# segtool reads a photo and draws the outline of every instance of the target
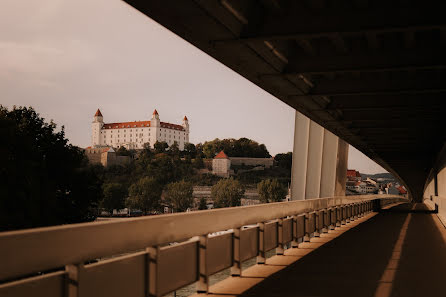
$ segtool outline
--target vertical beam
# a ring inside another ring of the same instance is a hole
[[[435,196],[439,196],[438,185],[438,173],[436,170],[434,173],[434,194]]]
[[[67,265],[65,266],[65,270],[67,273],[67,286],[68,284],[67,293],[66,297],[77,297],[81,296],[80,292],[81,284],[81,280],[84,269],[84,265],[82,264],[78,264],[76,265]]]
[[[148,262],[149,260],[148,267],[148,286],[149,296],[158,296],[158,290],[159,292],[158,283],[158,259],[160,251],[159,245],[155,247],[150,247],[146,248],[146,251],[148,255]]]
[[[241,266],[241,260],[240,253],[241,255],[240,244],[240,238],[241,228],[236,228],[234,229],[233,230],[233,265],[231,268],[231,276],[241,276],[241,271],[242,273]]]
[[[320,185],[320,197],[333,197],[335,193],[336,166],[337,162],[338,144],[338,137],[329,131],[324,129],[323,147],[322,158],[321,180]]]
[[[261,222],[263,223],[258,223],[258,248],[258,254],[256,259],[256,263],[259,264],[265,264],[266,260],[265,247],[265,239],[264,235],[265,227],[265,223]]]
[[[305,116],[296,110],[295,119],[294,144],[293,150],[292,163],[291,192],[291,200],[305,200],[305,189],[306,181],[307,163],[308,145],[309,133],[310,119]]]
[[[207,271],[207,266],[206,255],[207,253],[206,248],[207,250],[208,234],[199,236],[199,279],[197,283],[197,293],[205,293],[207,294],[209,287],[209,279]]]
[[[278,246],[276,249],[276,255],[283,255],[284,253],[285,247],[283,241],[283,219],[281,218],[279,219],[278,220],[278,230],[277,234],[278,240],[277,239],[278,245]]]
[[[308,148],[307,167],[306,182],[305,191],[305,199],[320,198],[320,189],[322,162],[322,154],[324,134],[324,128],[315,122],[310,121],[309,134]]]
[[[337,158],[336,173],[335,196],[345,196],[346,185],[347,177],[347,169],[348,155],[349,147],[348,143],[341,139],[338,139],[338,149]]]

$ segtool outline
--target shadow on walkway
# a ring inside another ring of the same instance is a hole
[[[440,297],[446,295],[446,245],[432,216],[423,205],[416,205],[415,212],[411,212],[413,205],[403,204],[381,212],[372,218],[322,246],[290,266],[265,280],[246,292],[241,296],[350,296],[354,297],[367,296],[399,297],[418,296]],[[401,252],[396,253],[394,249],[401,234],[403,225],[408,226],[403,233],[402,246]],[[383,278],[388,290],[380,290],[377,296],[377,288],[383,284]],[[390,279],[383,276],[384,272],[389,272],[389,267],[393,269]]]

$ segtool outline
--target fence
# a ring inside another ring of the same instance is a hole
[[[326,198],[287,202],[155,216],[42,228],[0,233],[0,282],[0,296],[109,296],[161,296],[197,281],[197,291],[207,292],[209,275],[231,267],[232,275],[242,275],[241,263],[256,256],[258,263],[264,263],[266,252],[276,248],[276,254],[282,254],[287,245],[295,246],[300,242],[354,219],[383,205],[405,200],[398,196],[386,195],[370,195]]]

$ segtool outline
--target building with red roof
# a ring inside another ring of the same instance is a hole
[[[361,177],[362,178],[360,173],[358,172],[360,171],[352,170],[348,169],[347,172],[347,180],[352,181],[361,181]]]
[[[229,177],[230,173],[231,162],[229,158],[224,152],[223,150],[216,155],[212,161],[212,172],[213,174],[225,177]]]
[[[118,148],[122,146],[128,149],[142,149],[147,142],[152,147],[157,142],[165,141],[170,146],[176,142],[180,150],[184,150],[184,145],[189,142],[189,121],[185,115],[182,124],[174,124],[160,121],[158,110],[154,109],[151,120],[142,121],[124,122],[104,123],[102,112],[98,109],[95,114],[92,124],[92,148],[103,147],[116,147]]]

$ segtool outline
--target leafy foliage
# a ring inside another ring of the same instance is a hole
[[[214,206],[218,208],[226,207],[241,206],[241,199],[243,196],[245,191],[243,186],[241,185],[239,181],[230,178],[228,179],[223,179],[213,186],[211,190],[211,195],[214,200]]]
[[[286,169],[291,170],[292,164],[292,152],[287,152],[289,153],[285,153],[277,154],[274,158],[277,163],[278,166]]]
[[[198,209],[200,210],[204,210],[208,209],[207,206],[207,202],[205,198],[203,197],[201,197],[199,201],[199,204]]]
[[[32,108],[20,107],[14,107],[11,111],[0,105],[0,139],[4,140],[0,142],[0,230],[8,230],[89,221],[95,218],[97,211],[97,203],[101,196],[101,183],[97,176],[94,168],[89,166],[82,151],[77,147],[70,145],[65,137],[64,126],[56,132],[56,124],[52,122],[48,123]]]
[[[161,141],[156,141],[154,145],[155,154],[156,153],[164,153],[169,146],[168,146],[167,142],[163,141],[159,142]]]
[[[129,187],[129,196],[125,203],[127,207],[134,209],[140,209],[145,215],[150,211],[155,211],[159,210],[160,206],[162,190],[162,185],[159,184],[155,178],[151,177],[143,177]]]
[[[125,207],[125,199],[127,195],[127,188],[123,184],[117,183],[104,183],[103,186],[103,199],[100,204],[101,207],[112,213],[114,209],[121,209]]]
[[[267,158],[271,157],[265,145],[263,144],[259,144],[255,141],[250,139],[245,138],[235,139],[225,139],[221,140],[217,138],[212,141],[205,142],[202,146],[202,152],[206,158],[214,158],[215,155],[222,150],[230,157],[246,157],[263,158]]]
[[[193,206],[193,199],[192,195],[193,193],[193,189],[192,184],[184,181],[180,181],[178,182],[174,182],[167,185],[166,197],[165,198],[167,203],[177,212],[182,212]]]
[[[261,202],[266,203],[274,202],[278,202],[282,201],[285,197],[287,193],[287,192],[286,188],[281,185],[278,181],[277,179],[268,179],[260,182],[257,187]]]

